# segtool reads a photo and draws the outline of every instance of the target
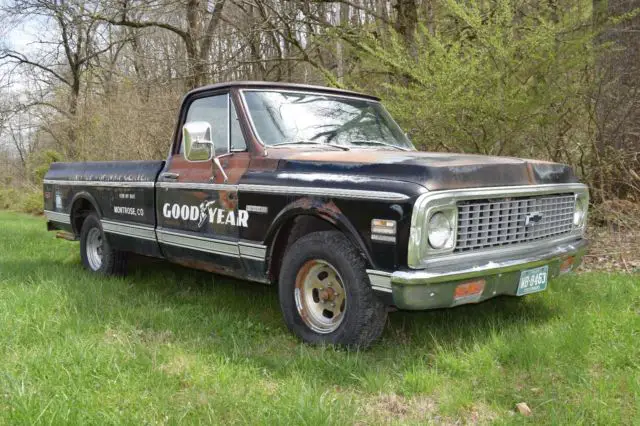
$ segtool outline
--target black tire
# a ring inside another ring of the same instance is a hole
[[[123,275],[126,273],[127,261],[127,253],[112,248],[107,238],[106,238],[99,219],[96,213],[91,213],[85,219],[82,225],[80,236],[80,247],[82,262],[85,268],[90,271],[105,275]],[[91,233],[98,235],[102,243],[101,251],[102,257],[100,266],[96,267],[95,261],[92,263],[89,258],[88,246],[90,246],[87,241]]]
[[[366,262],[358,251],[342,233],[335,231],[324,231],[311,233],[299,239],[289,247],[284,257],[279,278],[279,300],[285,322],[290,330],[305,342],[313,344],[334,344],[354,348],[366,348],[380,336],[386,323],[387,313],[384,305],[373,292],[366,271]],[[304,276],[305,272],[302,268],[309,263],[317,260],[330,265],[339,275],[346,294],[346,301],[341,322],[335,330],[322,333],[313,330],[302,317],[296,303],[296,282],[299,272]]]

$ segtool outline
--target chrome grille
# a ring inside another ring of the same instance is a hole
[[[458,215],[457,242],[454,251],[458,252],[530,242],[554,237],[571,232],[575,205],[575,195],[571,194],[566,194],[525,197],[458,201]]]

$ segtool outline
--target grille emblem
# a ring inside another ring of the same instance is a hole
[[[533,226],[542,221],[543,217],[542,213],[538,212],[533,212],[535,213],[528,214],[525,219],[525,225],[526,227]]]

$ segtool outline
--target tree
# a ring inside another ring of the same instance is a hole
[[[139,1],[125,0],[116,4],[109,3],[99,12],[93,13],[90,17],[115,25],[138,29],[147,28],[158,28],[175,34],[182,42],[185,49],[187,63],[186,88],[190,89],[201,85],[206,81],[208,64],[215,31],[219,26],[222,19],[222,13],[226,0],[215,0],[211,8],[209,2],[202,2],[198,0],[191,0],[162,5],[166,8],[177,9],[184,7],[182,11],[186,25],[181,24],[182,18],[175,22],[174,17],[156,9],[153,2],[145,0]]]

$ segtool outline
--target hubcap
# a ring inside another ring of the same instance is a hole
[[[336,269],[325,260],[308,260],[299,271],[296,278],[295,297],[296,306],[300,316],[308,327],[317,333],[326,334],[335,331],[340,325],[343,320],[347,304],[345,288],[342,280]]]
[[[103,256],[102,252],[103,250],[103,244],[102,235],[101,231],[97,228],[91,228],[88,233],[86,241],[86,251],[88,262],[92,270],[96,271],[99,270],[102,264]]]

